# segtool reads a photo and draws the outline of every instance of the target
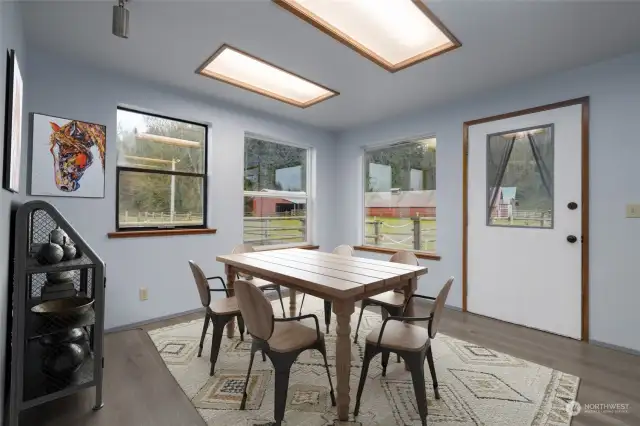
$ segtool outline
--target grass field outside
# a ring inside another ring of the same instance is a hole
[[[410,218],[382,217],[367,217],[365,228],[365,237],[366,245],[370,245],[399,250],[401,249],[410,250],[417,249],[414,245],[414,221]],[[433,252],[436,250],[436,218],[420,219],[421,235],[419,250]],[[378,221],[378,242],[376,245],[376,227],[373,221]]]

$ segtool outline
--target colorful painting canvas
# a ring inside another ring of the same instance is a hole
[[[4,165],[3,186],[6,190],[17,193],[19,189],[22,131],[23,91],[23,82],[21,73],[17,58],[14,50],[8,51],[6,96],[5,121],[5,144]]]
[[[95,198],[103,198],[105,182],[106,127],[102,125],[38,114],[33,114],[31,178],[31,195]]]

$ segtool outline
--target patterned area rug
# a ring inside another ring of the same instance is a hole
[[[441,398],[435,401],[427,364],[425,365],[429,424],[464,426],[469,425],[513,426],[524,425],[569,425],[572,419],[566,409],[568,402],[575,399],[579,384],[577,377],[444,335],[440,333],[432,344]],[[203,319],[155,330],[149,333],[168,368],[208,425],[231,425],[266,426],[272,422],[274,396],[273,369],[269,360],[263,362],[257,354],[250,380],[246,411],[239,410],[248,363],[251,337],[245,336],[245,342],[240,342],[238,331],[232,340],[224,337],[214,377],[209,377],[210,327],[201,359],[197,354]],[[392,426],[420,425],[410,376],[392,353],[386,377],[381,376],[380,355],[372,360],[358,417],[349,422],[337,422],[336,409],[330,404],[329,387],[321,356],[317,351],[306,351],[294,364],[290,378],[285,424],[307,426]],[[351,414],[354,406],[364,346],[364,339],[368,332],[382,321],[379,313],[365,311],[357,344],[352,345],[351,394]],[[304,313],[316,313],[323,329],[323,305],[321,300],[306,296]],[[335,363],[335,318],[332,318],[330,334],[326,336],[329,361],[333,375]],[[355,331],[359,312],[358,308],[352,316],[352,335]],[[274,312],[280,312],[278,300],[274,304]]]

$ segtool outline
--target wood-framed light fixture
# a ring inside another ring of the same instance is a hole
[[[333,97],[339,95],[339,92],[328,88],[227,44],[223,44],[196,70],[197,74],[212,78],[255,93],[275,99],[300,108],[306,108]]]
[[[339,2],[322,0],[271,0],[276,4],[297,16],[390,72],[395,72],[436,56],[460,47],[461,43],[445,26],[431,10],[420,0],[352,0]]]

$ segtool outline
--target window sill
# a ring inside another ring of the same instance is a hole
[[[398,250],[386,248],[371,246],[355,246],[354,249],[358,251],[364,251],[378,253],[391,254],[391,255],[395,254]],[[423,259],[434,260],[438,261],[441,260],[441,256],[434,253],[412,251],[416,256],[418,258]]]
[[[195,229],[163,229],[143,230],[110,232],[107,235],[109,239],[128,238],[159,237],[168,236],[191,235],[213,234],[217,233],[217,229],[209,228],[199,228]]]

